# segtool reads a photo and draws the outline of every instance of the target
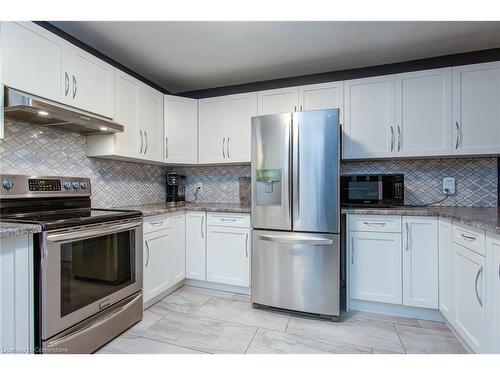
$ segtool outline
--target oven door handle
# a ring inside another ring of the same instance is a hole
[[[54,234],[49,234],[47,237],[47,241],[53,243],[67,241],[72,241],[85,239],[98,236],[110,234],[135,228],[141,226],[142,220],[130,222],[117,224],[107,225],[100,226],[89,229],[80,230],[76,232],[69,232]]]

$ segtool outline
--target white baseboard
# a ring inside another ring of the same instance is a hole
[[[216,290],[242,294],[249,295],[251,291],[250,288],[235,286],[224,284],[205,281],[190,279],[184,279],[184,285],[204,288]]]
[[[445,319],[439,310],[430,309],[406,306],[401,305],[358,300],[352,299],[350,301],[350,309],[352,310],[375,313],[418,319],[440,322],[445,322]]]

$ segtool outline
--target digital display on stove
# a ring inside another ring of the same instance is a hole
[[[60,180],[40,179],[29,179],[28,181],[29,187],[29,191],[61,191],[61,184]]]

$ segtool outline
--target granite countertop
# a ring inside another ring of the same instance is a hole
[[[500,209],[496,207],[488,207],[484,208],[480,207],[423,207],[401,206],[403,207],[383,208],[342,208],[342,213],[373,215],[393,215],[416,216],[431,216],[447,218],[451,220],[476,227],[476,228],[500,234]]]
[[[204,203],[200,202],[196,203],[186,202],[188,203],[174,205],[163,203],[147,204],[143,205],[119,207],[121,209],[137,210],[142,212],[145,217],[150,216],[158,215],[171,212],[182,211],[200,211],[219,212],[242,213],[251,213],[251,206],[243,206],[239,204],[229,203]]]
[[[18,223],[0,222],[0,239],[11,237],[19,236],[41,232],[42,230],[41,226],[36,224],[24,224]]]

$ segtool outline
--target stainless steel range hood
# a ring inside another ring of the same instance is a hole
[[[4,117],[10,119],[22,122],[26,122],[42,126],[55,128],[63,130],[87,135],[123,132],[124,128],[123,126],[107,118],[79,110],[9,88],[5,87],[4,96]]]

